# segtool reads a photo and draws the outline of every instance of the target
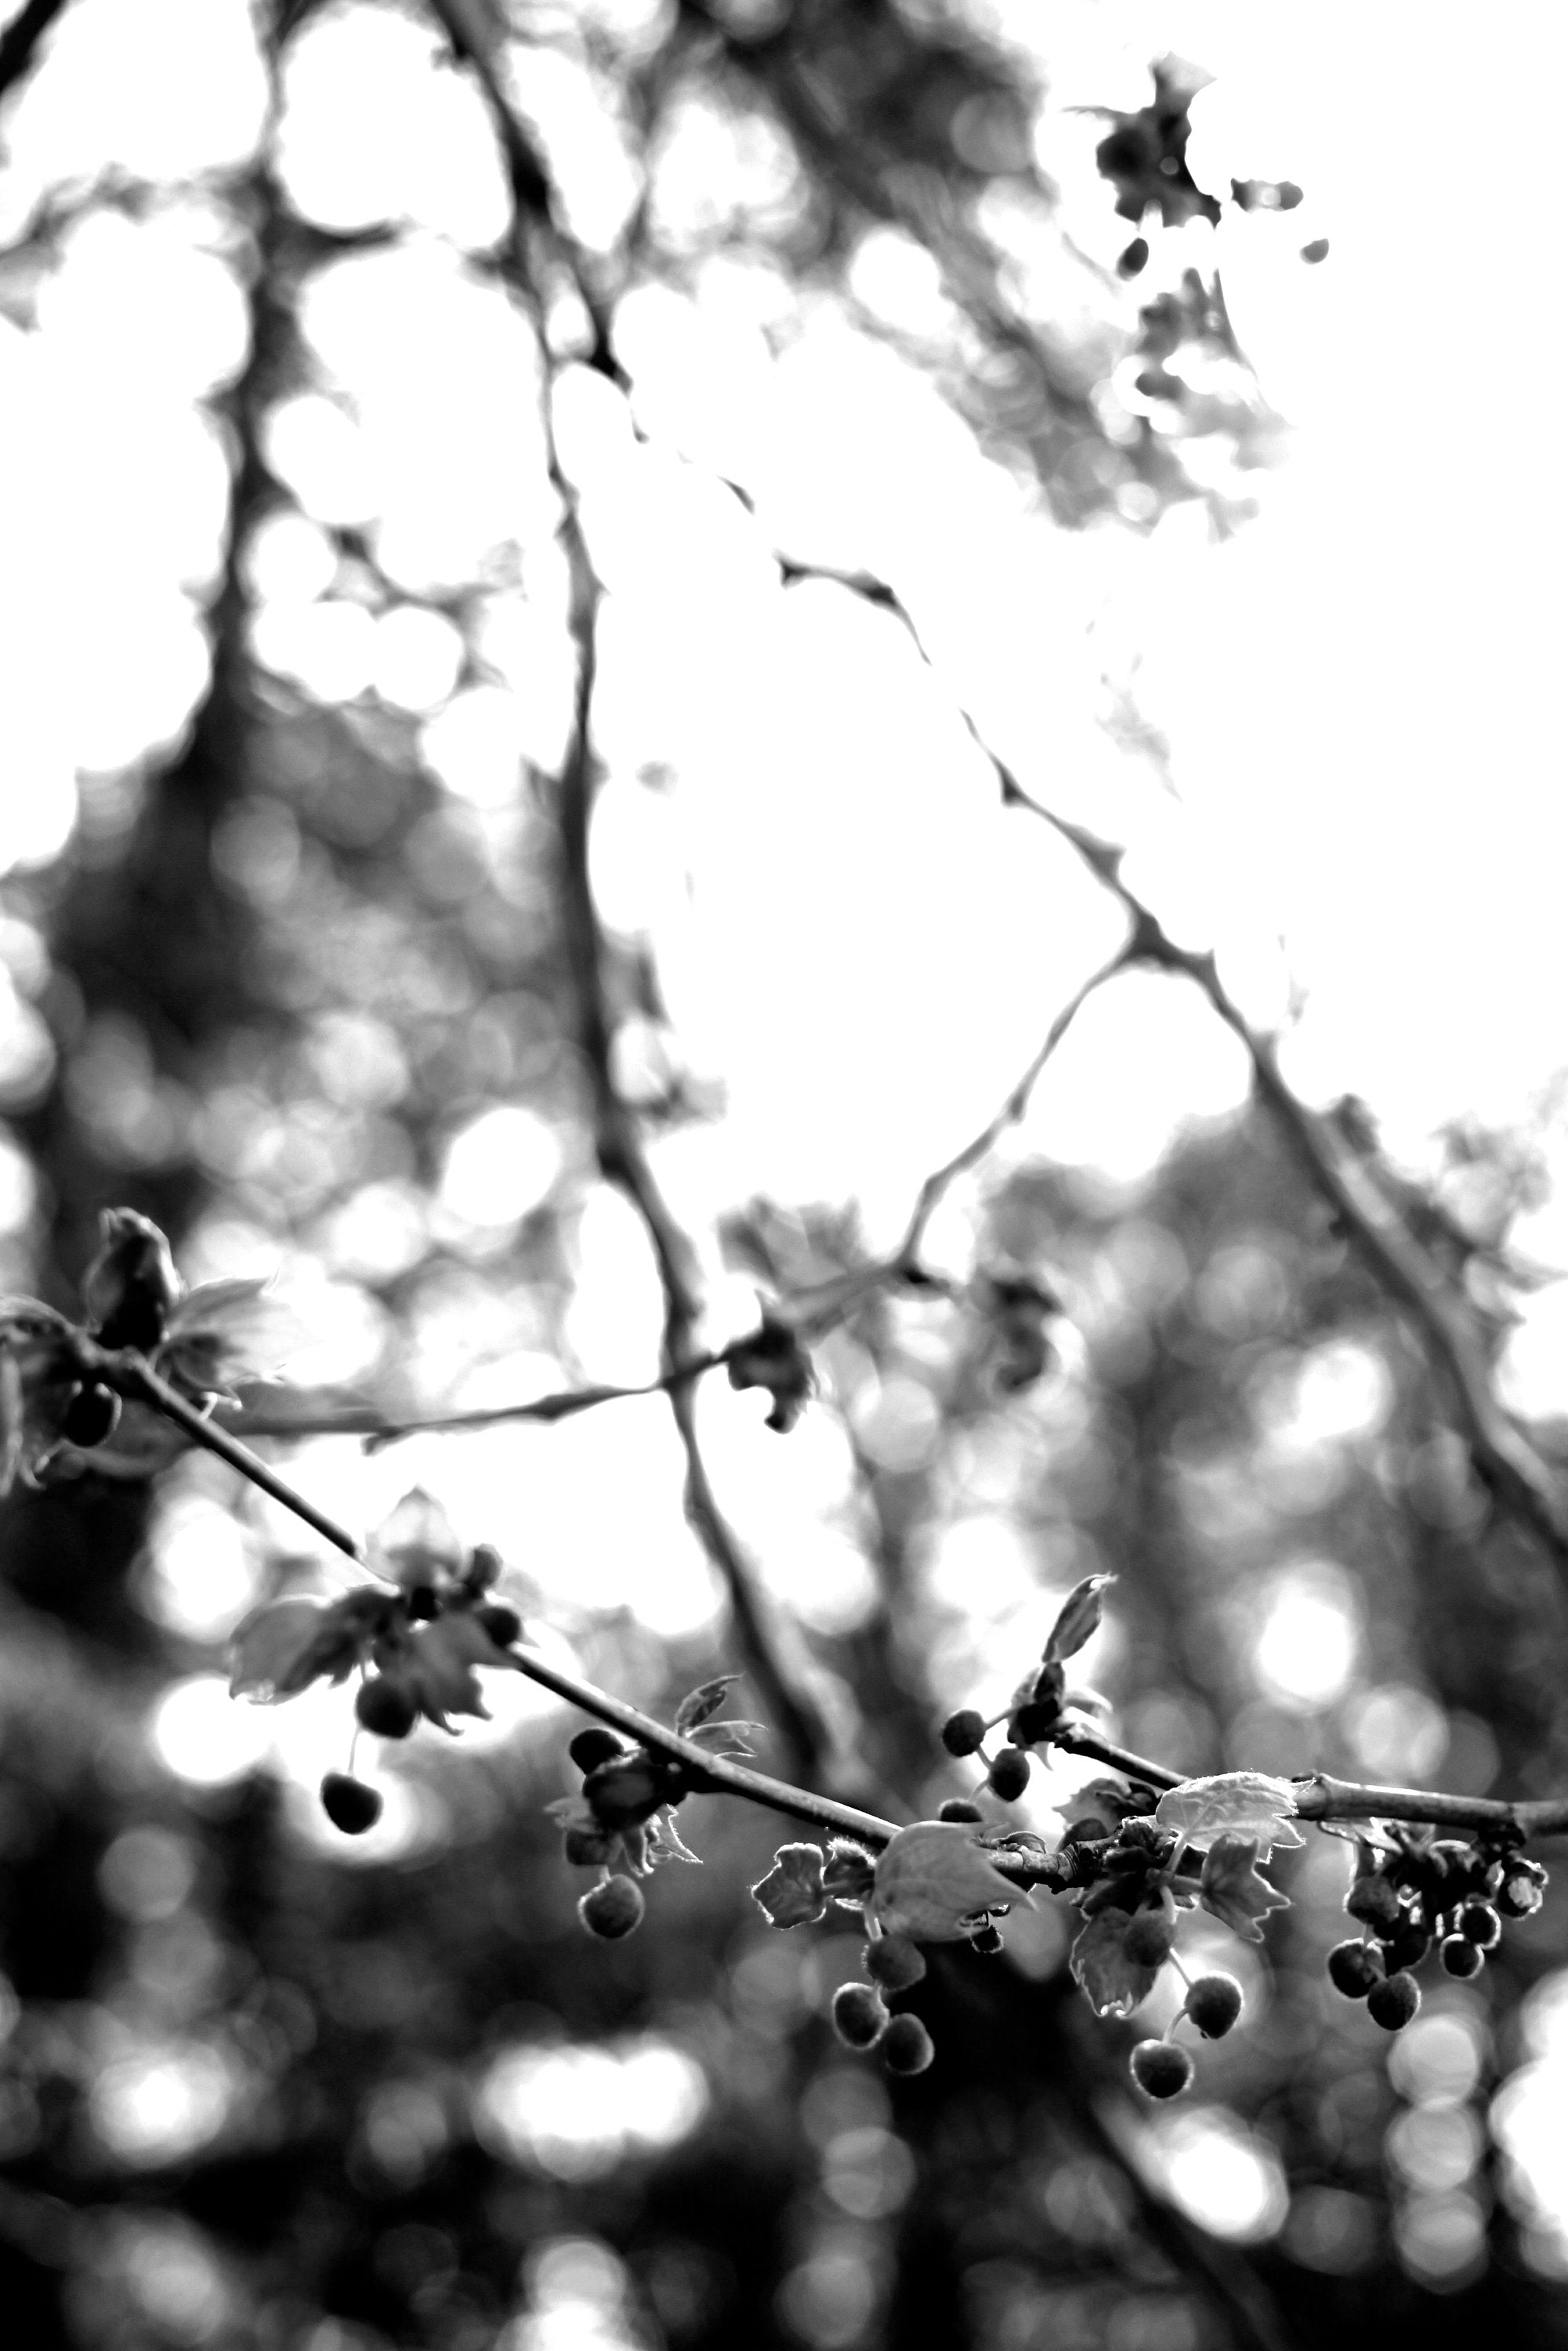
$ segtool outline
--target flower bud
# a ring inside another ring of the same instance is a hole
[[[341,1833],[352,1835],[367,1832],[381,1816],[384,1802],[379,1792],[349,1775],[329,1771],[320,1783],[319,1799],[329,1820]]]
[[[903,2075],[912,2075],[925,2071],[934,2062],[935,2049],[931,2035],[923,2022],[914,2014],[901,2013],[891,2018],[881,2038],[882,2054],[889,2071]]]
[[[577,1906],[580,1918],[591,1933],[604,1939],[621,1939],[633,1931],[644,1917],[645,1902],[640,1887],[631,1877],[618,1875],[603,1879],[580,1898]]]

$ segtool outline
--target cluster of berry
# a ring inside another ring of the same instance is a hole
[[[986,1787],[1002,1802],[1014,1802],[1022,1796],[1030,1776],[1031,1758],[1027,1742],[1004,1745],[994,1758],[981,1758],[988,1762]],[[958,1759],[979,1753],[990,1728],[977,1709],[970,1708],[951,1714],[942,1727],[941,1739],[948,1753]],[[1058,1699],[1065,1679],[1059,1664],[1043,1667],[1040,1674],[1055,1677]],[[1019,1725],[1019,1730],[1033,1730],[1036,1736],[1044,1736],[1051,1723],[1038,1729],[1033,1721]],[[1052,1722],[1060,1712],[1060,1703],[1052,1704],[1044,1700]]]
[[[1184,2019],[1191,2022],[1206,2040],[1220,2039],[1231,2030],[1242,2011],[1241,1985],[1228,1973],[1218,1971],[1197,1978],[1189,1984],[1184,2005],[1170,2027],[1172,2034]],[[1164,2100],[1181,2095],[1190,2085],[1194,2074],[1193,2059],[1186,2049],[1168,2037],[1140,2042],[1131,2053],[1130,2068],[1134,2081],[1150,2097]]]
[[[835,1993],[831,2009],[833,2028],[845,2045],[861,2053],[876,2046],[891,2073],[911,2075],[924,2072],[934,2061],[935,2046],[926,2025],[912,2012],[891,2012],[886,1999],[914,1988],[927,1973],[926,1960],[912,1938],[899,1934],[883,1934],[866,1943],[862,1959],[870,1982],[847,1981]]]
[[[1437,1945],[1445,1972],[1463,1981],[1478,1975],[1501,1938],[1503,1917],[1522,1917],[1541,1907],[1548,1875],[1540,1864],[1515,1852],[1395,1827],[1393,1848],[1379,1856],[1363,1844],[1360,1866],[1345,1897],[1345,1910],[1366,1929],[1363,1939],[1342,1942],[1328,1954],[1329,1979],[1343,1997],[1365,2001],[1372,2019],[1388,2032],[1400,2030],[1417,2013],[1421,1997],[1415,1972]]]

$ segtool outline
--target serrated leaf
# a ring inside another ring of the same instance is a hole
[[[752,1896],[775,1927],[785,1928],[816,1921],[825,1915],[827,1906],[822,1886],[823,1855],[820,1846],[801,1844],[783,1846],[777,1851],[773,1868],[750,1889]]]
[[[702,1865],[700,1857],[691,1851],[680,1836],[672,1810],[666,1809],[650,1823],[649,1858],[654,1865],[664,1860],[675,1860],[695,1865]]]
[[[729,1688],[739,1677],[736,1674],[727,1674],[708,1681],[695,1689],[682,1700],[674,1719],[674,1729],[679,1735],[688,1735],[698,1727],[707,1722],[725,1702]]]
[[[1294,1847],[1305,1842],[1292,1823],[1296,1808],[1293,1789],[1288,1781],[1256,1772],[1238,1771],[1186,1781],[1162,1796],[1154,1814],[1159,1824],[1186,1840],[1203,1844],[1225,1834],[1255,1839],[1262,1858],[1268,1858],[1274,1843]]]
[[[727,1719],[700,1725],[685,1734],[691,1741],[718,1758],[745,1758],[754,1753],[747,1734],[761,1732],[762,1726],[754,1722]]]
[[[238,1626],[232,1644],[231,1696],[247,1696],[261,1703],[277,1703],[301,1692],[319,1677],[342,1681],[364,1649],[387,1596],[373,1586],[364,1585],[329,1604],[305,1595],[291,1595],[263,1605]]]
[[[1082,1648],[1099,1627],[1103,1612],[1103,1593],[1115,1579],[1111,1574],[1098,1573],[1082,1580],[1069,1595],[1058,1615],[1043,1653],[1047,1663],[1061,1661]]]
[[[1158,1975],[1160,1968],[1142,1965],[1128,1959],[1123,1948],[1129,1921],[1127,1912],[1119,1908],[1106,1910],[1088,1920],[1075,1939],[1071,1955],[1071,1970],[1097,2016],[1124,2018],[1149,1994]]]
[[[489,1719],[475,1668],[482,1666],[497,1669],[514,1669],[517,1660],[497,1646],[472,1610],[454,1607],[411,1635],[401,1650],[394,1671],[429,1720],[444,1729],[451,1729],[447,1717],[455,1712]]]
[[[1259,1844],[1255,1839],[1225,1834],[1214,1841],[1204,1864],[1199,1898],[1202,1907],[1244,1938],[1256,1942],[1262,1941],[1262,1923],[1273,1910],[1290,1906],[1290,1899],[1258,1871]]]
[[[870,1911],[886,1931],[904,1933],[917,1941],[959,1940],[969,1932],[967,1923],[979,1914],[1030,1901],[1030,1894],[997,1869],[968,1823],[920,1821],[900,1830],[876,1860]]]

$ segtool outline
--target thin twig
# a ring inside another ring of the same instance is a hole
[[[605,1403],[667,1393],[678,1384],[687,1384],[728,1361],[732,1349],[700,1354],[680,1368],[637,1385],[603,1384],[551,1393],[525,1403],[393,1421],[370,1409],[350,1410],[332,1416],[245,1415],[234,1432],[247,1438],[336,1436],[358,1436],[370,1454],[416,1435],[476,1430],[515,1422],[555,1423]]]
[[[31,70],[38,47],[68,4],[68,0],[28,0],[0,35],[0,97],[9,90]]]
[[[727,1792],[802,1820],[831,1833],[844,1834],[879,1850],[899,1832],[896,1823],[714,1755],[646,1714],[552,1664],[523,1646],[511,1651],[515,1664],[527,1677],[580,1707],[582,1710],[636,1739],[641,1744],[680,1761],[695,1777],[697,1792]]]
[[[355,1538],[298,1492],[230,1433],[211,1420],[152,1370],[146,1358],[134,1350],[107,1350],[79,1333],[74,1335],[73,1350],[84,1373],[129,1399],[146,1405],[180,1427],[194,1445],[216,1456],[258,1489],[304,1521],[352,1560],[363,1560],[363,1547]]]

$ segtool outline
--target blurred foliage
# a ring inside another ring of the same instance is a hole
[[[450,1749],[426,1732],[384,1766],[413,1827],[387,1859],[344,1855],[308,1823],[297,1774],[224,1769],[155,1730],[170,1693],[201,1696],[247,1602],[315,1573],[294,1531],[204,1462],[159,1489],[91,1470],[5,1504],[0,1632],[0,2271],[18,2345],[277,2351],[916,2344],[1163,2351],[1324,2336],[1559,2339],[1550,2236],[1487,2147],[1486,2094],[1520,2058],[1521,1997],[1568,1959],[1563,1904],[1513,1928],[1479,1987],[1446,1987],[1400,2067],[1322,1976],[1346,1870],[1337,1845],[1313,1838],[1249,1988],[1249,2022],[1202,2062],[1207,2139],[1155,2130],[1124,2084],[1132,2029],[1095,2026],[1064,1973],[1065,1928],[1050,1906],[1009,1923],[1007,1959],[940,1951],[916,1997],[941,2062],[903,2085],[844,2056],[825,2020],[857,1949],[847,1930],[772,1935],[745,1896],[778,1841],[768,1818],[698,1799],[684,1820],[706,1867],[662,1872],[639,1936],[589,1948],[545,1807],[570,1782],[559,1708]],[[551,829],[536,789],[451,789],[429,710],[486,775],[517,760],[486,734],[499,686],[560,698],[552,507],[526,544],[504,523],[465,580],[411,587],[371,528],[298,510],[275,430],[288,402],[334,383],[308,322],[323,273],[404,233],[301,217],[266,152],[202,184],[248,316],[244,368],[215,394],[231,496],[208,603],[212,681],[174,749],[85,778],[80,824],[58,859],[3,883],[5,1285],[71,1308],[105,1207],[128,1203],[168,1228],[193,1273],[285,1269],[314,1290],[326,1335],[273,1414],[426,1413],[570,1377],[577,1225],[595,1185]],[[814,1351],[820,1413],[848,1432],[864,1595],[800,1633],[874,1777],[916,1812],[968,1784],[931,1734],[1031,1625],[1082,1574],[1115,1573],[1120,1644],[1098,1664],[1126,1740],[1184,1770],[1327,1768],[1535,1793],[1568,1785],[1562,1590],[1470,1479],[1419,1357],[1254,1114],[1188,1138],[1138,1186],[1038,1165],[994,1189],[976,1256],[1061,1298],[1060,1352],[1032,1385],[998,1363],[995,1319],[942,1298],[877,1298]],[[1038,70],[982,9],[873,0],[514,6],[517,68],[549,54],[627,158],[629,202],[602,235],[542,99],[537,127],[594,276],[614,299],[658,281],[700,290],[716,260],[772,273],[790,307],[826,292],[929,369],[978,434],[1066,522],[1145,525],[1193,496],[1228,528],[1278,432],[1231,334],[1218,280],[1184,264],[1145,297],[1137,246],[1212,206],[1290,210],[1289,183],[1197,191],[1183,159],[1195,76],[1167,61],[1147,106],[1096,122],[1109,243],[1093,257],[1061,231]],[[409,614],[451,676],[421,714],[368,692],[314,696],[267,654],[257,550],[314,549],[337,610]],[[621,1082],[655,1134],[712,1114],[682,1062],[648,952],[614,939],[606,975]],[[633,1575],[622,1605],[558,1611],[586,1672],[655,1709],[728,1659],[716,1629],[666,1643],[638,1623]],[[1531,1175],[1514,1138],[1457,1134],[1446,1189],[1406,1205],[1448,1218],[1459,1270],[1508,1311],[1495,1260]],[[0,261],[7,313],[24,321],[81,220],[168,196],[111,167],[49,187]],[[732,1259],[787,1290],[827,1281],[862,1259],[852,1215],[757,1202],[731,1222]],[[28,6],[0,45],[11,132],[46,75],[55,8]],[[1231,2152],[1241,2168],[1239,2244],[1183,2214],[1181,2182]],[[1292,1625],[1346,1627],[1345,1686],[1289,1680]],[[929,256],[923,316],[878,314],[872,254]],[[264,27],[281,66],[343,10],[289,5]],[[491,1207],[461,1155],[476,1131],[499,1138],[513,1192]],[[216,1597],[192,1596],[191,1544],[211,1556]]]

